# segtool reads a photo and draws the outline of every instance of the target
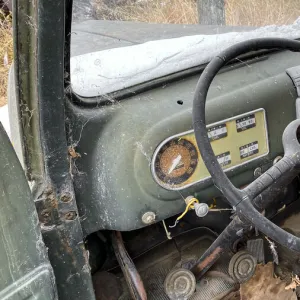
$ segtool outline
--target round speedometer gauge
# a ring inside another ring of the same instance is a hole
[[[154,171],[157,178],[164,184],[169,186],[182,184],[190,178],[194,172],[196,168],[198,159],[198,153],[196,148],[193,143],[185,139],[178,138],[169,141],[163,146],[162,146],[157,154],[154,159]]]

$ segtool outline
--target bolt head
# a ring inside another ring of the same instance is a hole
[[[43,223],[49,223],[51,220],[51,211],[47,209],[43,209],[45,210],[41,211],[40,216],[40,221]]]
[[[69,193],[65,193],[61,195],[60,199],[61,201],[66,203],[71,201],[72,199],[72,195]]]
[[[254,176],[257,177],[261,176],[262,174],[262,169],[259,167],[255,169],[254,172]]]
[[[68,220],[74,220],[76,218],[77,214],[75,211],[70,211],[65,214],[65,219]]]
[[[155,221],[156,216],[154,212],[148,212],[144,213],[142,217],[142,221],[143,223],[148,225],[154,223]]]

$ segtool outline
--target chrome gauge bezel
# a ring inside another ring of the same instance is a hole
[[[184,132],[182,132],[171,136],[162,141],[157,147],[152,157],[151,164],[151,172],[153,177],[157,184],[158,184],[162,187],[167,190],[174,191],[182,190],[199,183],[203,183],[204,182],[211,178],[211,176],[208,176],[199,180],[179,187],[165,184],[159,179],[156,173],[155,167],[155,163],[157,156],[160,152],[164,145],[172,140],[186,135],[194,132],[194,130],[189,130]],[[226,172],[233,170],[260,158],[267,156],[269,153],[269,143],[268,130],[266,116],[266,112],[264,108],[258,108],[260,109],[253,110],[233,117],[229,118],[207,125],[207,129],[231,121],[248,116],[249,115],[262,111],[264,115],[264,123],[266,134],[267,152],[239,164],[231,167],[224,170]]]

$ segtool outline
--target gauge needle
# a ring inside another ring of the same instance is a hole
[[[177,167],[181,160],[182,156],[180,155],[178,155],[173,161],[171,166],[168,172],[168,175],[173,172],[176,167]]]

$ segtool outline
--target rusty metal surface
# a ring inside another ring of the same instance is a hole
[[[124,245],[121,233],[117,231],[112,233],[112,242],[115,252],[116,256],[121,268],[125,278],[130,291],[131,295],[134,300],[147,300],[147,295],[144,286],[143,282],[133,262],[127,252]]]
[[[203,271],[207,266],[211,266],[213,262],[214,264],[218,258],[219,258],[221,254],[221,253],[225,250],[220,247],[217,247],[217,248],[213,250],[213,252],[209,255],[193,269],[193,272],[197,275]]]
[[[226,252],[231,251],[231,248],[235,241],[240,239],[242,237],[238,234],[240,230],[242,232],[248,228],[248,224],[242,222],[238,216],[235,216],[231,222],[218,237],[213,243],[198,260],[193,267],[192,271],[197,279],[200,279],[222,255],[222,254]]]
[[[197,279],[201,278],[207,271],[219,258],[225,251],[230,251],[235,242],[237,242],[245,233],[251,229],[251,227],[249,223],[243,219],[236,215],[228,226],[224,230],[205,253],[200,258],[197,262],[192,269],[192,271]],[[254,199],[253,203],[256,208],[261,211],[272,204],[273,206],[280,201],[282,194],[280,192],[284,187],[288,185],[295,174],[290,173],[288,176],[284,177],[274,185],[270,187],[259,196]]]
[[[15,0],[13,8],[15,54],[14,75],[16,89],[10,88],[16,92],[11,99],[15,110],[16,128],[15,137],[19,146],[19,152],[28,180],[34,183],[32,188],[33,200],[36,204],[44,242],[48,250],[48,256],[54,271],[58,295],[60,300],[73,299],[95,299],[90,271],[83,239],[83,234],[77,208],[68,153],[67,133],[65,123],[66,77],[68,70],[68,42],[70,38],[71,14],[71,1],[29,1]]]

